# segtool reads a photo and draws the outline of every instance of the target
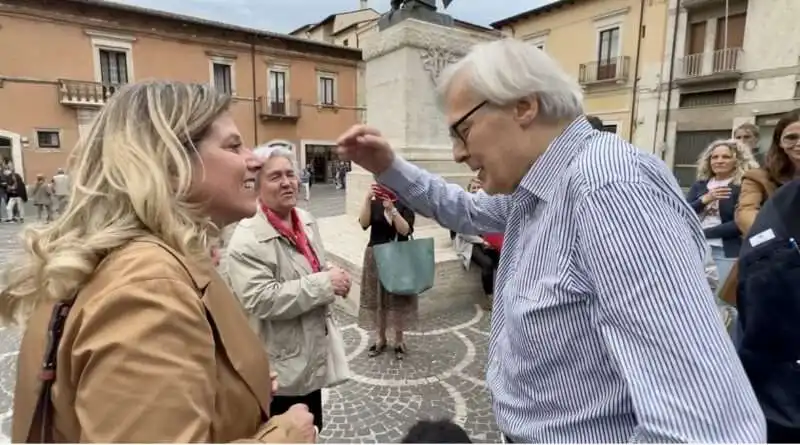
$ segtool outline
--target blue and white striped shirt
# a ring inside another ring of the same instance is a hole
[[[766,434],[764,416],[718,314],[704,271],[705,240],[697,216],[686,202],[672,174],[661,160],[641,152],[615,135],[593,130],[584,118],[577,119],[546,149],[511,196],[474,195],[401,159],[377,179],[397,192],[414,210],[459,233],[506,232],[497,278],[487,370],[487,381],[497,422],[503,433],[516,442],[764,442]]]

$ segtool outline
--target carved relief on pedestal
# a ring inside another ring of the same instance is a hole
[[[420,56],[424,68],[435,85],[439,77],[442,72],[447,66],[460,60],[465,54],[454,50],[443,45],[439,45],[431,41],[431,44],[425,48],[421,49]]]

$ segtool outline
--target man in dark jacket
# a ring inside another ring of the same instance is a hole
[[[769,443],[800,443],[800,246],[800,179],[784,184],[762,207],[744,243],[739,260],[739,282],[737,304],[739,315],[736,338],[737,347],[742,363],[760,402],[766,418]]]
[[[20,174],[19,174],[7,168],[3,173],[7,177],[6,184],[7,203],[6,206],[7,215],[6,216],[8,221],[15,221],[24,222],[25,213],[24,212],[24,205],[28,200],[26,184]]]

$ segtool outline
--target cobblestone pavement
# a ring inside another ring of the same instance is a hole
[[[366,353],[371,341],[370,334],[358,327],[354,318],[343,313],[337,315],[344,339],[352,374],[350,381],[333,388],[324,390],[325,424],[320,440],[326,443],[397,443],[413,423],[420,419],[450,418],[464,427],[476,442],[500,442],[491,409],[489,397],[484,387],[484,368],[486,359],[489,324],[489,315],[479,307],[465,306],[441,315],[421,320],[415,331],[407,335],[408,353],[404,361],[398,362],[389,353],[370,359]],[[0,442],[8,442],[17,350],[20,337],[15,328],[0,329]],[[335,216],[344,212],[344,192],[327,185],[312,186],[312,203],[300,203],[319,217]],[[0,224],[0,257],[4,263],[17,248],[18,225]]]
[[[312,212],[316,218],[322,218],[344,214],[345,204],[345,190],[337,190],[332,184],[316,184],[311,187],[311,198],[309,202],[299,200],[299,206]]]

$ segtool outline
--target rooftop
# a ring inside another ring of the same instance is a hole
[[[496,29],[500,29],[505,26],[507,26],[519,21],[539,15],[551,12],[555,10],[563,8],[586,0],[556,0],[536,8],[525,11],[520,13],[497,21],[490,24],[490,26]]]
[[[238,33],[269,41],[281,42],[287,49],[305,52],[311,52],[336,57],[361,60],[361,50],[354,48],[349,48],[331,44],[319,42],[270,31],[246,27],[190,16],[102,0],[39,0],[38,3],[42,6],[63,6],[69,4],[80,6],[88,6],[111,12],[125,12],[136,15],[155,17],[167,20]],[[35,7],[35,1],[29,0],[18,1],[17,3],[25,7]],[[4,1],[5,5],[16,2]]]

